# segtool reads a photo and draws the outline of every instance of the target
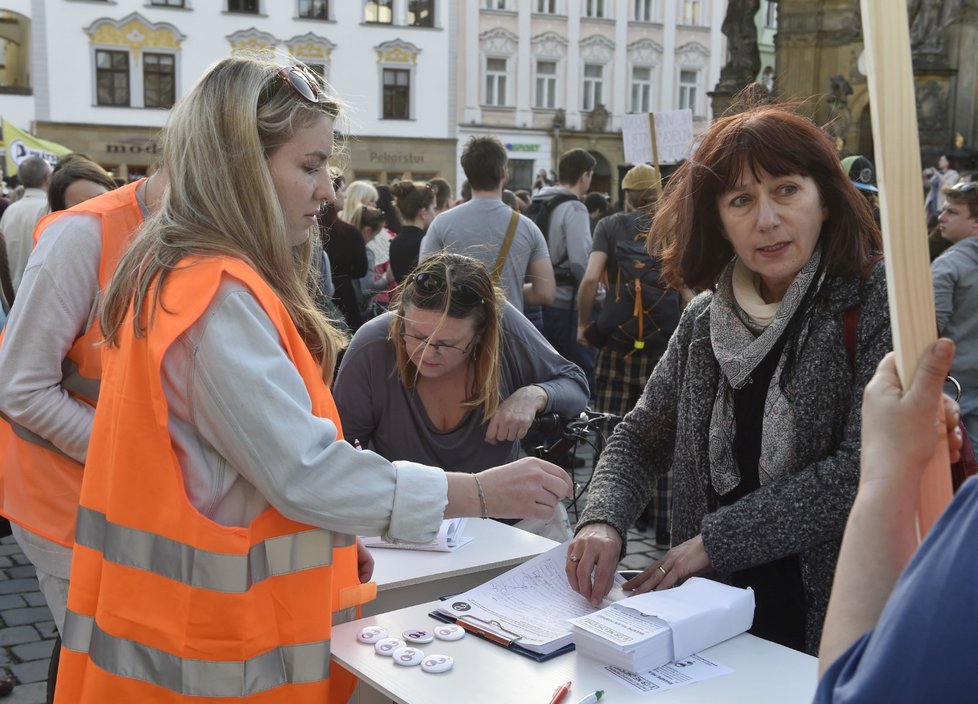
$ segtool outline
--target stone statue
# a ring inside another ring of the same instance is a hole
[[[595,107],[588,115],[586,119],[585,125],[587,132],[605,132],[609,114],[604,105],[599,103]]]
[[[851,109],[848,105],[848,97],[853,94],[853,89],[847,80],[841,75],[835,75],[830,78],[830,90],[826,98],[828,106],[828,121],[825,127],[825,131],[832,136],[844,142],[852,121]]]
[[[961,0],[908,0],[908,17],[910,25],[911,47],[915,54],[932,55],[942,54],[944,50],[944,29],[956,20],[960,12]]]
[[[564,108],[560,108],[556,110],[556,111],[552,120],[552,125],[553,129],[559,130],[564,128],[566,124],[566,114]]]
[[[721,27],[722,33],[727,37],[729,60],[721,71],[720,84],[735,93],[756,79],[761,67],[755,18],[760,6],[760,0],[729,0],[725,17]]]

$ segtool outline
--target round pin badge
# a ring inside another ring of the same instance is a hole
[[[402,637],[406,642],[411,643],[424,644],[432,642],[434,639],[434,635],[429,631],[421,629],[415,629],[402,632]]]
[[[395,664],[406,667],[415,666],[421,664],[425,656],[424,652],[417,648],[409,646],[396,649],[393,653],[392,657]]]
[[[426,672],[433,673],[440,673],[445,672],[453,668],[454,660],[452,656],[437,654],[431,654],[424,658],[421,663],[421,669]]]
[[[388,637],[388,632],[386,629],[376,626],[368,626],[360,630],[357,635],[357,640],[362,643],[369,644],[374,644],[380,640]]]
[[[448,624],[435,627],[434,634],[438,639],[448,641],[454,641],[462,639],[465,635],[465,631],[462,627],[455,624]]]
[[[407,645],[402,641],[395,638],[384,638],[374,643],[375,651],[378,655],[390,657],[394,651]]]

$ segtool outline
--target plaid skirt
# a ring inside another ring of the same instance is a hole
[[[623,416],[634,407],[644,390],[648,379],[658,361],[658,357],[601,349],[598,354],[595,373],[596,381],[595,399],[597,411]],[[642,522],[655,529],[657,536],[668,534],[670,530],[670,512],[672,488],[671,474],[660,477],[647,507],[642,515]]]

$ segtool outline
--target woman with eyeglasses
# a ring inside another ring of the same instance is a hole
[[[334,394],[348,440],[356,440],[387,458],[398,457],[470,473],[513,460],[519,455],[519,440],[525,436],[537,414],[555,412],[565,417],[579,414],[588,402],[588,388],[581,369],[558,354],[527,319],[504,300],[481,261],[460,255],[441,253],[425,259],[404,282],[390,312],[366,323],[355,335],[339,369]],[[559,540],[569,537],[564,514],[553,521],[523,521],[518,527]]]
[[[628,527],[647,502],[659,476],[672,474],[671,550],[623,586],[641,592],[671,588],[692,576],[708,576],[755,591],[756,608],[751,633],[796,649],[816,653],[844,527],[858,485],[862,390],[891,344],[884,265],[875,255],[882,245],[869,205],[844,172],[831,142],[811,121],[780,106],[762,106],[714,121],[693,156],[673,174],[651,225],[650,251],[661,253],[664,279],[671,285],[701,291],[684,309],[677,327],[635,407],[616,428],[599,461],[565,568],[572,587],[596,603],[607,593],[625,546]]]
[[[446,517],[502,512],[509,517],[548,516],[572,488],[565,473],[533,458],[470,476],[409,462],[394,463],[345,443],[328,385],[342,338],[313,303],[305,280],[319,205],[333,194],[329,170],[339,105],[318,77],[304,68],[238,55],[219,61],[172,111],[161,146],[172,178],[159,210],[150,217],[118,264],[99,313],[105,338],[102,381],[83,478],[56,702],[174,702],[207,697],[216,701],[347,702],[354,683],[352,675],[330,671],[330,627],[346,610],[373,597],[372,562],[353,537],[360,532],[413,543],[431,540]]]

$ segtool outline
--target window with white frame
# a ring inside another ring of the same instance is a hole
[[[382,119],[389,120],[405,120],[410,119],[411,91],[411,78],[409,70],[403,69],[383,68],[382,72],[383,92]]]
[[[646,113],[650,111],[652,88],[652,68],[648,66],[632,66],[631,89],[631,104],[630,111],[633,113]]]
[[[260,10],[259,4],[259,0],[227,0],[227,12],[231,13],[254,14],[259,14]]]
[[[298,17],[304,19],[315,19],[326,20],[330,19],[329,14],[329,4],[328,0],[298,0]]]
[[[679,109],[690,109],[695,116],[697,112],[698,84],[699,84],[699,70],[680,70],[679,87],[679,98],[678,105]]]
[[[682,0],[682,5],[681,24],[694,26],[698,26],[702,24],[702,0]]]
[[[126,51],[117,51],[100,49],[95,51],[96,79],[96,104],[103,106],[130,106],[130,71],[129,67],[130,53]]]
[[[175,56],[171,54],[146,52],[142,55],[143,67],[143,106],[149,108],[171,108],[176,100],[175,87],[176,83],[175,70]]]
[[[364,6],[364,22],[374,24],[393,24],[393,0],[368,0]]]
[[[505,10],[506,8],[507,0],[485,0],[485,9],[494,10]]]
[[[773,29],[777,27],[777,3],[771,0],[766,0],[765,27]]]
[[[653,0],[633,0],[633,20],[641,22],[650,22],[654,21],[653,6]]]
[[[597,105],[603,103],[604,66],[600,64],[585,64],[583,71],[583,83],[582,110],[586,112],[592,111]]]
[[[408,5],[408,25],[415,27],[434,27],[435,11],[435,4],[434,0],[409,0]]]
[[[533,107],[541,109],[556,109],[561,98],[561,89],[560,76],[562,69],[562,63],[567,53],[568,42],[563,33],[548,31],[531,38],[531,49],[535,71],[533,87]]]
[[[490,57],[486,59],[485,105],[496,106],[506,106],[506,89],[507,67],[508,61],[506,58]]]
[[[605,18],[605,4],[604,0],[585,0],[585,17],[592,18]]]
[[[535,12],[541,14],[556,14],[556,0],[536,0],[535,7]]]
[[[153,6],[174,7],[181,7],[181,8],[185,6],[185,0],[151,0],[150,4]]]
[[[181,43],[186,38],[169,25],[152,23],[137,14],[118,21],[102,17],[84,30],[89,36],[93,74],[92,91],[95,105],[134,108],[170,108],[174,104],[178,89],[178,63]],[[152,33],[157,37],[152,50],[146,50],[140,42]],[[132,27],[129,34],[120,41],[119,32],[123,25]]]
[[[421,49],[415,45],[396,38],[374,47],[378,58],[377,62],[380,80],[380,120],[412,120],[416,118],[414,107],[416,99],[416,70]]]
[[[556,109],[557,69],[557,62],[550,60],[538,60],[536,64],[535,101],[534,105],[538,108],[549,109]]]

